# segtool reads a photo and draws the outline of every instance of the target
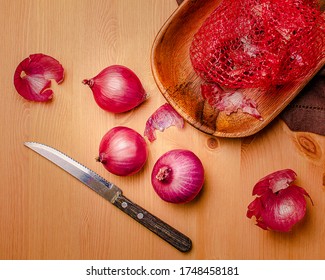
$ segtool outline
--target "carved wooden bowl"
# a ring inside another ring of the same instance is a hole
[[[320,69],[325,63],[325,59],[323,59],[316,65],[302,81],[281,87],[262,94],[259,89],[247,89],[244,93],[247,97],[253,99],[258,105],[258,110],[263,117],[262,121],[240,111],[227,115],[223,112],[219,112],[215,110],[201,97],[200,88],[202,81],[193,70],[189,55],[189,50],[193,37],[204,21],[220,3],[222,1],[191,0],[187,0],[177,9],[164,25],[158,34],[153,44],[151,60],[152,66],[152,71],[156,82],[161,92],[169,103],[173,106],[176,111],[193,126],[202,131],[209,134],[222,137],[242,137],[251,135],[261,130],[268,124],[289,104]],[[321,1],[323,7],[325,1]]]

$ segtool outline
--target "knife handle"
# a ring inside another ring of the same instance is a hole
[[[124,195],[120,194],[113,203],[115,206],[157,235],[180,251],[182,252],[186,252],[190,250],[192,246],[191,239],[172,227],[153,215],[148,212],[144,209],[138,205],[127,199]]]

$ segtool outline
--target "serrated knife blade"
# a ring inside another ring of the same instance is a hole
[[[125,213],[160,237],[180,251],[185,252],[189,251],[192,247],[192,243],[189,237],[186,236],[147,211],[124,196],[121,189],[114,184],[108,181],[93,171],[73,159],[67,155],[49,146],[40,143],[32,142],[26,142],[23,144],[55,164],[76,178],[98,194],[110,202]]]

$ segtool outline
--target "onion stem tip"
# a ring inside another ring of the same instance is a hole
[[[94,80],[93,79],[87,80],[89,79],[85,79],[81,82],[84,84],[90,86],[88,87],[92,87],[94,84]]]

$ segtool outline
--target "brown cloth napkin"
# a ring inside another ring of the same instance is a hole
[[[290,129],[294,131],[309,132],[318,134],[325,135],[325,66],[306,86],[298,95],[284,110],[280,115],[280,116]],[[176,0],[179,5],[185,0]]]
[[[290,129],[294,131],[299,131],[315,133],[321,135],[325,135],[325,67],[323,70],[316,75],[305,87],[298,95],[284,110],[280,115],[280,116]]]

